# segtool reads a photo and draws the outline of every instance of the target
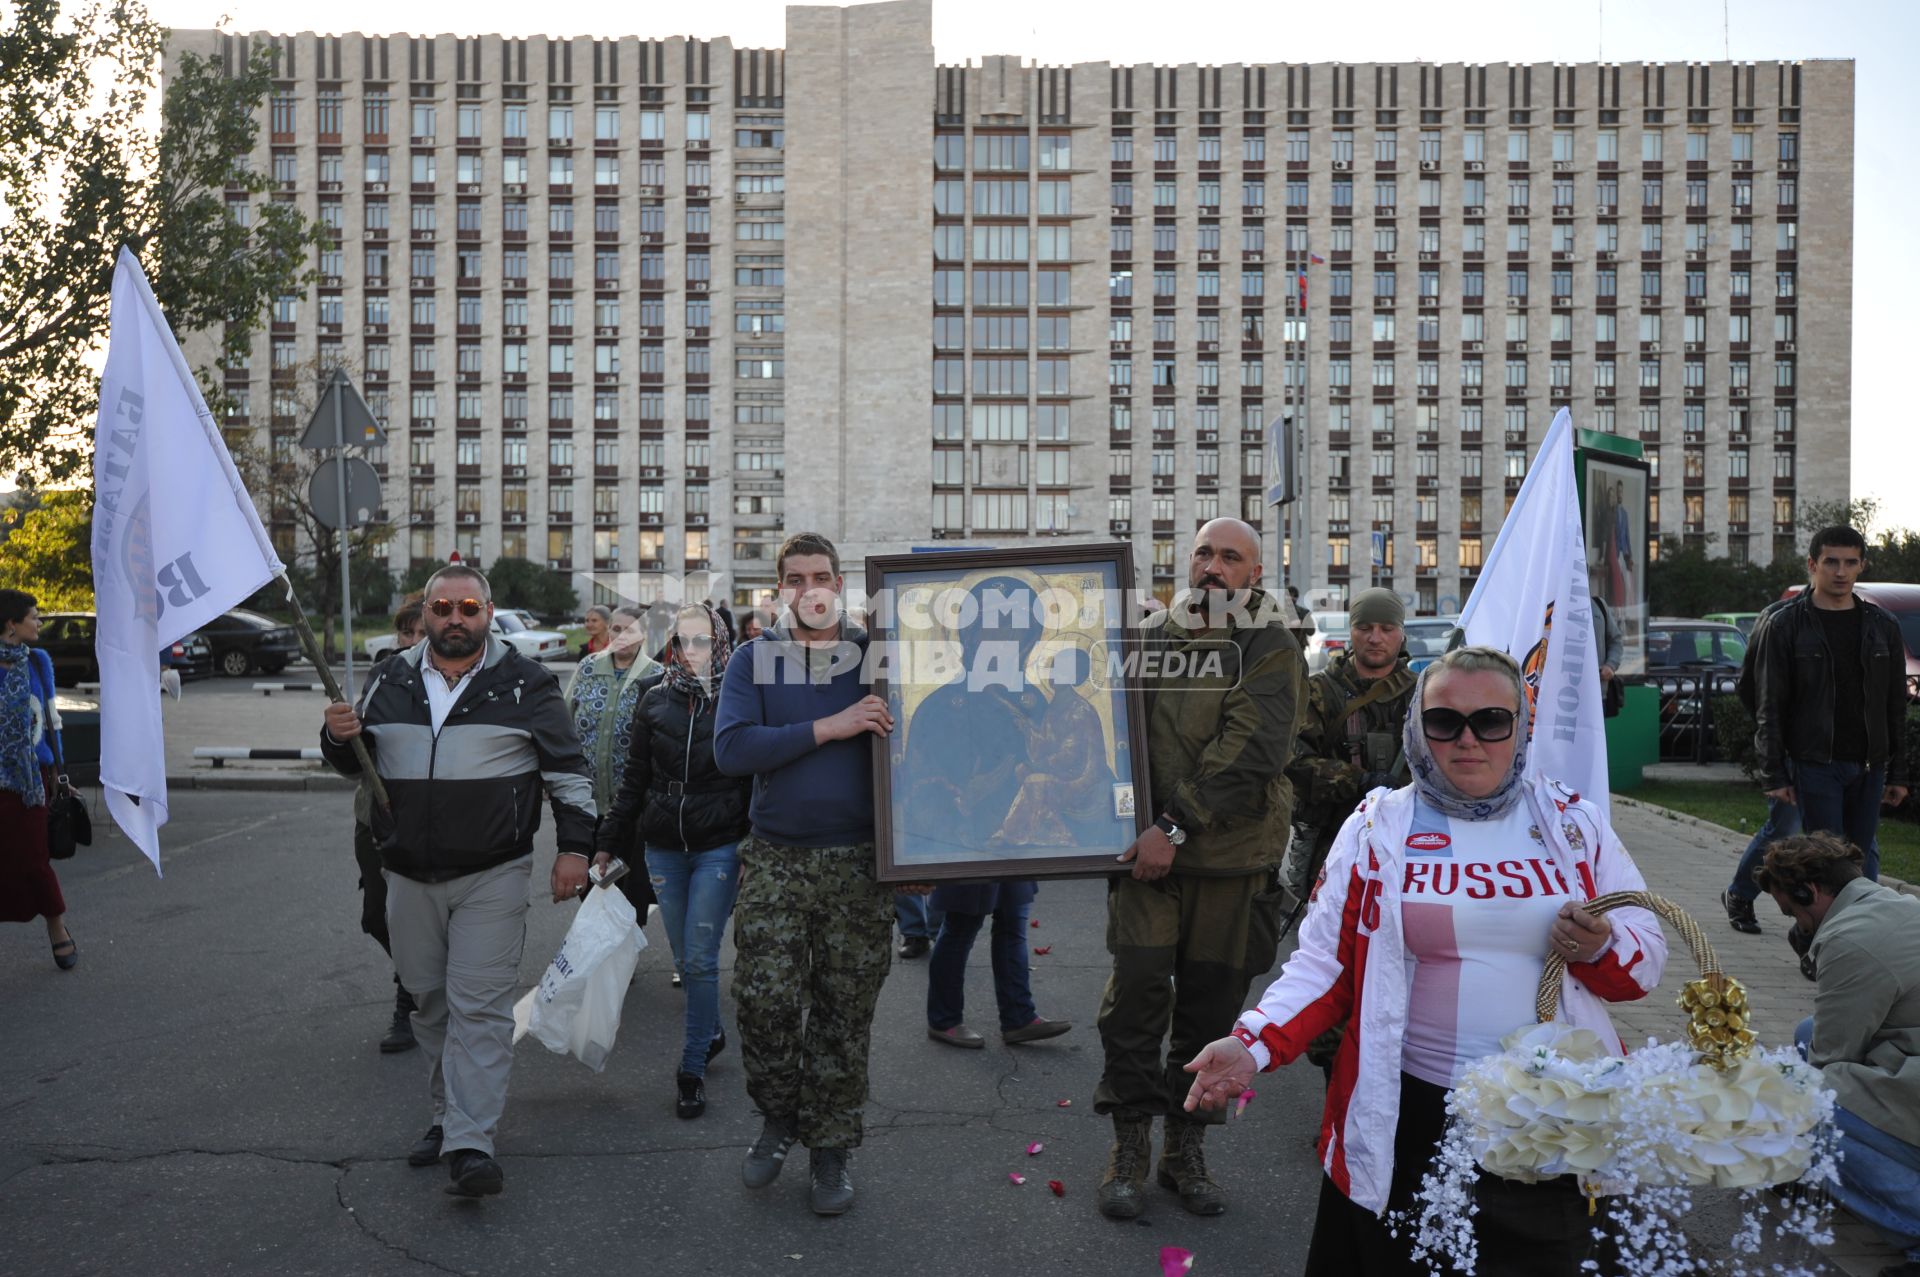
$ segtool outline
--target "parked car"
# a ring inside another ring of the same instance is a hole
[[[234,609],[210,621],[203,629],[212,645],[214,666],[226,677],[241,677],[254,672],[279,673],[301,654],[298,639],[292,626],[244,609]]]
[[[1416,673],[1430,664],[1445,652],[1454,630],[1458,628],[1458,615],[1430,617],[1409,617],[1404,624],[1406,653],[1410,661],[1410,669]]]
[[[44,613],[38,645],[48,653],[54,667],[56,685],[67,686],[98,680],[99,670],[95,650],[96,618],[92,612]],[[195,631],[158,654],[161,666],[179,669],[183,681],[207,677],[213,672],[212,646],[203,633]]]
[[[1905,649],[1907,683],[1909,699],[1920,701],[1920,585],[1907,583],[1857,582],[1854,590],[1859,596],[1889,612],[1899,625]],[[1794,586],[1783,592],[1782,599],[1797,595],[1804,587]]]
[[[1733,625],[1699,619],[1657,617],[1650,620],[1645,633],[1646,670],[1642,681],[1660,690],[1660,757],[1706,761],[1714,755],[1711,727],[1711,697],[1732,693],[1747,649],[1747,638]]]
[[[523,619],[527,614],[517,609],[496,609],[490,632],[529,658],[544,662],[567,660],[570,656],[564,635],[556,631],[538,628]],[[369,660],[375,660],[395,646],[396,638],[392,633],[367,639],[363,646]]]
[[[1350,632],[1349,620],[1345,611],[1325,611],[1310,613],[1315,628],[1306,645],[1307,667],[1310,674],[1324,670],[1333,654],[1347,648]]]
[[[1735,626],[1743,636],[1750,638],[1755,624],[1759,616],[1759,612],[1724,612],[1708,614],[1701,619]]]

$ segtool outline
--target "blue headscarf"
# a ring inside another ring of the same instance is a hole
[[[1487,820],[1498,818],[1510,810],[1523,794],[1531,725],[1524,704],[1515,725],[1515,746],[1511,769],[1499,786],[1487,796],[1477,798],[1466,794],[1445,777],[1421,728],[1421,718],[1425,687],[1430,679],[1445,668],[1438,661],[1420,671],[1403,729],[1403,747],[1419,800],[1450,819]]]

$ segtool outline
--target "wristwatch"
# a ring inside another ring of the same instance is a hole
[[[1182,846],[1187,839],[1187,833],[1176,824],[1171,817],[1163,814],[1154,821],[1155,826],[1162,830],[1166,835],[1171,844],[1177,847]]]

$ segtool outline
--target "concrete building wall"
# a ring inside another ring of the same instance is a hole
[[[1014,54],[937,67],[928,0],[790,9],[786,50],[735,50],[727,41],[176,35],[174,44],[233,59],[263,40],[282,48],[293,131],[263,129],[254,164],[290,164],[284,197],[342,223],[333,269],[228,377],[269,439],[297,429],[283,363],[343,357],[389,414],[388,507],[401,526],[392,562],[519,551],[597,582],[602,594],[650,597],[689,570],[743,601],[771,584],[773,547],[789,529],[827,532],[849,560],[932,540],[1011,545],[1051,536],[1131,539],[1145,579],[1172,586],[1193,528],[1216,513],[1255,519],[1296,582],[1334,596],[1368,581],[1371,534],[1391,546],[1380,577],[1427,611],[1463,602],[1555,409],[1569,405],[1577,425],[1640,438],[1656,468],[1653,530],[1763,562],[1790,544],[1799,505],[1849,492],[1853,63],[1030,65]],[[1290,543],[1263,499],[1263,425],[1282,411],[1292,386],[1304,397],[1307,473]],[[367,97],[385,91],[394,120],[383,143],[361,128]],[[337,94],[344,127],[328,139],[316,131],[321,95]],[[575,111],[572,146],[545,136],[548,109]],[[1308,274],[1305,322],[1287,323],[1294,271]],[[413,104],[436,109],[434,137],[407,134]],[[604,155],[620,165],[607,189],[580,175]],[[616,138],[593,139],[598,109],[617,113]],[[502,135],[514,106],[528,115],[524,143]],[[381,190],[366,168],[383,151],[394,170]],[[613,278],[592,278],[599,249],[618,254]],[[525,158],[525,190],[508,188],[503,166]],[[595,371],[596,346],[616,348],[619,370]],[[572,332],[556,331],[556,300],[571,297]],[[564,251],[575,255],[571,286],[550,273]],[[570,342],[574,373],[556,372],[554,345]],[[571,190],[549,179],[563,158],[576,165]],[[434,279],[411,277],[420,250],[437,262]],[[434,158],[434,180],[410,181],[420,155]],[[369,229],[367,208],[385,200],[389,225]],[[391,311],[383,332],[366,320],[381,297]],[[413,412],[414,392],[433,393],[432,419]],[[617,324],[594,323],[599,302],[618,304]],[[549,225],[571,200],[571,238]],[[413,324],[426,297],[439,322]],[[571,392],[571,419],[546,410]]]

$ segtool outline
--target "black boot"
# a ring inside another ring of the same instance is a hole
[[[690,1072],[681,1071],[676,1074],[677,1097],[676,1116],[681,1119],[693,1119],[703,1115],[706,1105],[703,1078]]]
[[[379,1051],[384,1054],[398,1053],[414,1049],[417,1045],[410,1023],[410,1015],[416,1008],[413,998],[396,980],[396,997],[390,1028],[379,1044]]]

